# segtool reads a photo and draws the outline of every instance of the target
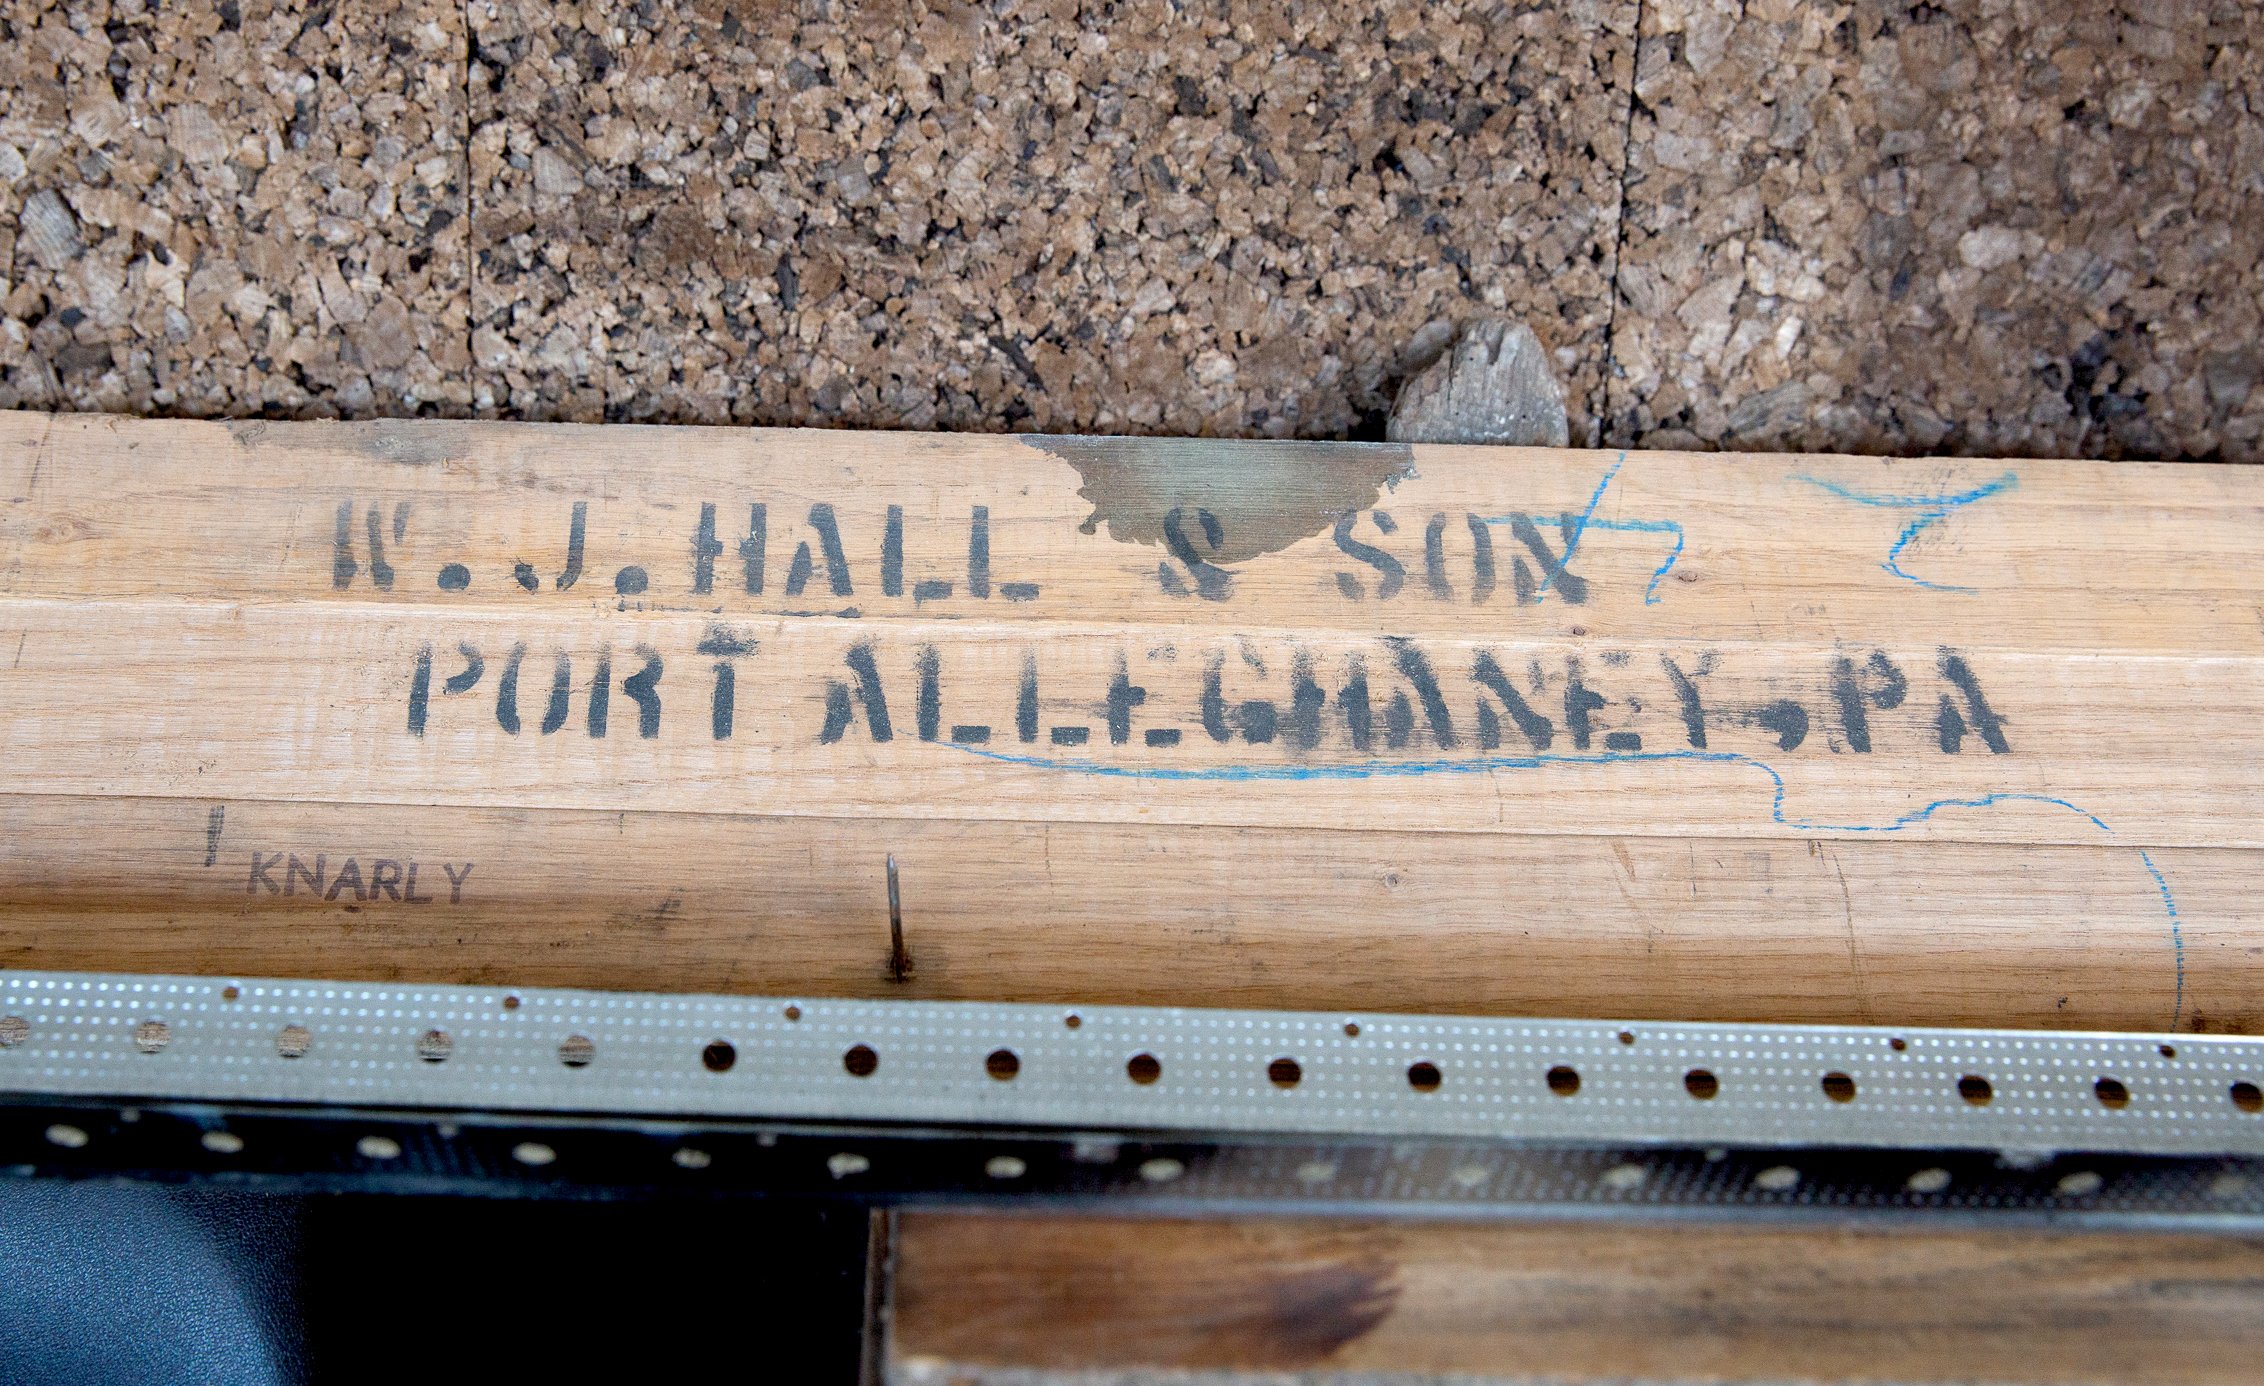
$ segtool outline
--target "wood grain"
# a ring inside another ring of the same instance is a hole
[[[1863,755],[1832,751],[1819,731],[1787,755],[1768,731],[1708,730],[1706,749],[1686,746],[1665,677],[1637,717],[1596,718],[1586,749],[1560,724],[1529,741],[1507,728],[1489,747],[1475,729],[1477,694],[1454,688],[1447,673],[1489,652],[1506,669],[1580,660],[1557,649],[1436,639],[1422,651],[1440,685],[1434,733],[1394,755],[1379,724],[1367,752],[1343,743],[1341,720],[1313,714],[1314,748],[1289,746],[1290,677],[1225,684],[1224,741],[1203,730],[1201,664],[1248,659],[1284,675],[1301,653],[1316,664],[1316,700],[1366,660],[1372,709],[1390,648],[1341,638],[1236,638],[1227,651],[1188,649],[1192,632],[1170,627],[1128,652],[1122,631],[1092,622],[1052,625],[1036,645],[981,624],[940,622],[914,640],[885,640],[844,621],[744,623],[730,633],[754,651],[734,681],[732,735],[713,737],[713,662],[696,653],[716,623],[693,614],[482,616],[136,602],[0,602],[17,649],[6,684],[23,737],[10,747],[10,783],[22,792],[231,796],[612,810],[652,807],[739,813],[1333,828],[1352,806],[1399,831],[1857,838],[1894,830],[1935,840],[2264,847],[2257,786],[2226,767],[2264,763],[2264,663],[2191,659],[2159,689],[2160,658],[1998,656],[1988,664],[1990,704],[2019,708],[2020,752],[1943,754],[1929,727],[1875,725]],[[1784,697],[1783,668],[1835,662],[1790,646],[1720,652],[1707,691],[1729,706],[1757,706]],[[1017,673],[1027,653],[1042,670],[1034,729],[1077,734],[1074,746],[1015,736]],[[1139,709],[1115,745],[1103,703],[1125,656],[1141,660]],[[604,737],[587,735],[589,690],[600,667],[611,669]],[[921,661],[933,654],[939,691],[934,721],[923,729],[916,707]],[[623,684],[641,671],[659,671],[646,726]],[[862,649],[881,687],[876,700],[852,699]],[[421,734],[409,731],[419,667],[430,688]],[[537,730],[557,686],[566,713],[555,735]],[[1660,749],[1610,752],[1604,738],[1624,733]],[[1143,744],[1147,729],[1178,735],[1168,754]],[[522,651],[515,697],[501,696],[513,651]],[[1263,703],[1262,730],[1239,730],[1248,702]],[[952,739],[960,725],[984,727],[985,743]],[[460,696],[444,687],[469,669],[478,680]],[[1612,672],[1599,661],[1583,675],[1604,688]],[[100,639],[87,639],[89,606],[101,612]],[[1891,651],[1907,667],[1927,652]]]
[[[0,432],[0,961],[10,964],[730,990],[1680,1017],[2247,1030],[2264,1021],[2263,857],[2264,647],[2264,482],[2238,468],[1928,461],[458,424],[211,425],[10,414]],[[878,872],[889,852],[906,865],[915,979],[883,981]]]
[[[2165,464],[1725,455],[1463,447],[1083,439],[785,430],[383,421],[359,424],[221,424],[15,413],[0,419],[0,491],[18,503],[0,524],[10,595],[339,602],[525,611],[511,568],[526,560],[542,575],[544,605],[611,606],[619,566],[642,565],[652,582],[642,606],[785,616],[835,605],[822,567],[794,600],[785,581],[812,504],[832,505],[863,618],[969,618],[1336,630],[1558,639],[1910,645],[2264,655],[2255,557],[2264,488],[2247,468]],[[1234,578],[1225,601],[1170,596],[1156,581],[1165,516],[1180,507],[1190,545],[1202,538],[1195,510],[1222,516],[1218,557]],[[1516,601],[1513,561],[1543,574],[1506,517],[1522,513],[1562,552],[1561,515],[1590,516],[1578,542],[1581,600]],[[1037,582],[1029,600],[973,599],[965,584],[967,525],[976,504],[991,512],[994,583]],[[402,539],[385,548],[400,580],[379,590],[367,571],[366,514],[409,505]],[[766,590],[745,592],[739,546],[754,503],[768,516]],[[889,504],[905,510],[903,592],[884,595],[878,556]],[[718,506],[711,600],[690,600],[700,504]],[[351,501],[360,574],[343,590],[330,586],[337,506]],[[1349,512],[1354,538],[1399,560],[1403,579],[1386,599],[1380,571],[1334,544],[1332,526]],[[1481,598],[1473,581],[1470,514],[1491,522],[1496,585]],[[560,593],[573,502],[587,502],[584,579]],[[1425,540],[1430,516],[1441,513],[1445,598],[1428,584]],[[441,599],[434,577],[446,561],[465,562],[473,581]],[[957,582],[949,598],[917,599],[921,578]],[[1903,530],[1937,512],[1895,556],[1900,576],[1885,566]],[[1360,600],[1343,599],[1337,573],[1359,583]]]
[[[1191,1222],[918,1212],[899,1217],[888,1379],[903,1385],[1028,1380],[1043,1372],[1092,1373],[1081,1380],[1128,1380],[1116,1372],[1313,1373],[1298,1380],[1394,1380],[1394,1373],[1548,1382],[1775,1382],[2226,1383],[2254,1381],[2264,1329],[2264,1244],[2241,1237],[1685,1224],[1391,1225],[1281,1221]]]
[[[795,818],[21,795],[0,797],[0,966],[255,974],[288,970],[324,976],[667,990],[1111,1003],[1685,1019],[1954,1023],[2230,1030],[2251,1024],[2264,965],[2236,941],[2264,930],[2251,853],[2185,849],[2161,855],[2189,914],[2224,923],[2201,937],[2172,938],[2153,881],[2119,849],[1965,844],[1455,835],[1149,827],[1132,836],[1108,825]],[[914,973],[902,987],[886,982],[885,857],[899,860]]]

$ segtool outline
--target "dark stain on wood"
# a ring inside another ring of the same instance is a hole
[[[1241,1224],[1181,1224],[1036,1215],[987,1218],[921,1213],[906,1224],[919,1253],[902,1263],[896,1288],[900,1351],[951,1361],[990,1361],[1045,1368],[1137,1364],[1154,1368],[1299,1370],[1337,1365],[1351,1346],[1390,1323],[1401,1309],[1403,1277],[1388,1234],[1360,1227],[1287,1240],[1284,1227],[1263,1221]]]
[[[248,450],[275,448],[287,451],[311,446],[349,449],[375,460],[413,466],[435,465],[468,455],[481,425],[450,421],[406,421],[383,419],[360,422],[319,422],[292,424],[230,421],[226,426],[235,444]]]
[[[1216,1325],[1203,1355],[1288,1369],[1325,1363],[1343,1347],[1373,1331],[1394,1309],[1400,1293],[1393,1264],[1379,1258],[1365,1257],[1318,1264],[1252,1284],[1249,1300],[1238,1306],[1231,1298],[1222,1307],[1231,1316]]]
[[[1094,509],[1081,528],[1123,542],[1167,548],[1166,521],[1176,514],[1183,531],[1204,535],[1204,558],[1223,565],[1282,550],[1303,539],[1327,532],[1343,515],[1376,507],[1390,488],[1414,474],[1411,448],[1395,444],[1035,436],[1024,442],[1075,467],[1081,478],[1080,494]]]

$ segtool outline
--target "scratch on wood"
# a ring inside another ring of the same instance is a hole
[[[1848,952],[1854,984],[1854,999],[1864,1023],[1871,1023],[1874,1011],[1869,986],[1863,970],[1860,947],[1853,914],[1851,893],[1843,869],[1833,848],[1826,844],[1823,854],[1832,867],[1841,890]]]
[[[46,419],[39,439],[35,446],[34,459],[24,495],[15,499],[18,504],[28,502],[36,490],[41,470],[48,455],[52,436],[58,416],[50,413]]]
[[[1642,906],[1628,887],[1634,882],[1636,874],[1630,854],[1623,842],[1616,838],[1611,840],[1610,846],[1620,868],[1613,876],[1614,885],[1628,905],[1640,912]]]
[[[289,519],[285,527],[285,542],[278,566],[278,572],[288,572],[295,553],[300,521],[304,510],[304,498],[294,500]]]

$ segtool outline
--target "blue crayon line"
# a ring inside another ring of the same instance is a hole
[[[1920,511],[1897,534],[1881,567],[1898,578],[1929,590],[1975,595],[1979,589],[1930,580],[1904,570],[1899,560],[1917,536],[1963,507],[2017,487],[2018,475],[2009,472],[1962,493],[1931,496],[1876,494],[1855,491],[1839,483],[1800,473],[1793,478],[1854,503],[1870,507]],[[1687,534],[1680,521],[1598,518],[1596,513],[1605,494],[1626,459],[1623,451],[1599,481],[1582,513],[1559,519],[1566,545],[1562,560],[1543,576],[1536,590],[1536,601],[1550,588],[1555,572],[1568,569],[1588,530],[1672,534],[1676,542],[1664,560],[1655,570],[1646,588],[1645,605],[1660,604],[1659,588],[1686,548]],[[1513,517],[1507,514],[1483,517],[1488,525],[1509,524]]]
[[[1974,595],[1976,588],[1930,581],[1905,571],[1899,564],[1903,551],[1921,532],[1951,515],[1956,510],[2018,486],[2018,476],[2011,471],[1966,492],[1937,496],[1883,495],[1858,492],[1832,481],[1805,474],[1795,474],[1794,480],[1808,483],[1853,503],[1876,508],[1915,509],[1923,512],[1904,526],[1896,538],[1882,567],[1897,577],[1930,590]]]
[[[1676,564],[1686,545],[1686,531],[1680,522],[1667,520],[1605,519],[1589,517],[1578,520],[1577,529],[1582,532],[1588,529],[1624,532],[1673,534],[1675,541],[1665,560],[1658,565],[1650,579],[1645,596],[1645,605],[1656,605],[1661,601],[1658,590],[1664,578]],[[1505,515],[1481,517],[1487,525],[1503,525],[1511,523],[1513,516]],[[1575,547],[1568,537],[1575,531],[1567,527],[1568,542],[1565,559],[1560,568],[1568,565]]]
[[[1551,569],[1543,573],[1535,595],[1536,603],[1544,596],[1556,572],[1569,568],[1585,532],[1609,486],[1626,460],[1625,452],[1621,451],[1596,485],[1584,510],[1578,518],[1563,528],[1565,539],[1565,549],[1562,559]]]
[[[1647,533],[1672,533],[1675,541],[1665,560],[1656,568],[1649,582],[1644,599],[1646,605],[1657,605],[1661,600],[1658,589],[1685,549],[1686,533],[1680,522],[1669,520],[1596,519],[1589,522],[1588,527],[1613,531]]]
[[[2180,914],[2165,876],[2148,852],[2142,849],[2139,855],[2159,891],[2168,917],[2175,960],[2176,985],[2172,1019],[2169,1028],[2174,1033],[2181,1017],[2185,984],[2185,961]]]
[[[1249,764],[1200,767],[1113,765],[1085,759],[1041,757],[963,745],[952,748],[1008,764],[1117,778],[1180,782],[1251,782],[1376,779],[1540,768],[1552,765],[1590,765],[1657,762],[1688,762],[1740,765],[1758,769],[1773,781],[1771,817],[1776,824],[1801,830],[1859,833],[1895,832],[1914,825],[1947,808],[1981,808],[2009,802],[2036,802],[2074,811],[2103,832],[2112,832],[2103,820],[2063,798],[2019,792],[1996,792],[1976,798],[1938,799],[1887,824],[1840,824],[1785,816],[1786,781],[1770,764],[1740,752],[1688,750],[1452,757],[1423,760],[1373,760],[1331,764]]]
[[[1668,520],[1600,519],[1595,516],[1605,493],[1627,458],[1622,451],[1597,484],[1583,512],[1578,517],[1566,516],[1559,521],[1565,540],[1563,559],[1544,575],[1536,590],[1536,602],[1549,587],[1556,571],[1568,569],[1586,532],[1591,528],[1616,532],[1668,533],[1676,537],[1673,548],[1651,577],[1645,596],[1646,605],[1658,605],[1660,584],[1679,558],[1686,544],[1686,534],[1680,522]],[[1495,526],[1511,523],[1513,517],[1507,514],[1484,517],[1484,523]]]
[[[1372,760],[1340,764],[1231,765],[1189,768],[1112,765],[1086,759],[1054,758],[990,750],[981,746],[953,744],[951,749],[1004,764],[1121,779],[1180,782],[1260,782],[1375,779],[1540,768],[1552,765],[1688,762],[1750,766],[1767,775],[1772,783],[1771,819],[1774,823],[1800,831],[1876,834],[1895,833],[1916,825],[1947,809],[1981,809],[2009,803],[2036,803],[2073,812],[2110,837],[2114,831],[2101,817],[2063,798],[2036,793],[2001,791],[1974,797],[1937,799],[1883,824],[1844,824],[1786,816],[1787,783],[1780,772],[1768,763],[1740,752],[1695,750],[1454,757],[1411,761]],[[2171,1030],[2181,1021],[2185,980],[2181,917],[2166,876],[2143,848],[2138,854],[2160,895],[2169,924],[2176,983]]]

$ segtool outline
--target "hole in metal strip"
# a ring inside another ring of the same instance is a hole
[[[1768,1192],[1786,1192],[1796,1187],[1800,1181],[1799,1171],[1792,1166],[1776,1165],[1761,1170],[1752,1178],[1755,1188]]]
[[[1927,1167],[1913,1172],[1905,1182],[1905,1187],[1912,1192],[1922,1194],[1938,1193],[1948,1188],[1952,1177],[1948,1171],[1939,1167]]]
[[[2088,1197],[2098,1193],[2104,1185],[2104,1178],[2097,1171],[2080,1170],[2069,1173],[2057,1181],[2055,1189],[2060,1196],[2078,1198]]]

